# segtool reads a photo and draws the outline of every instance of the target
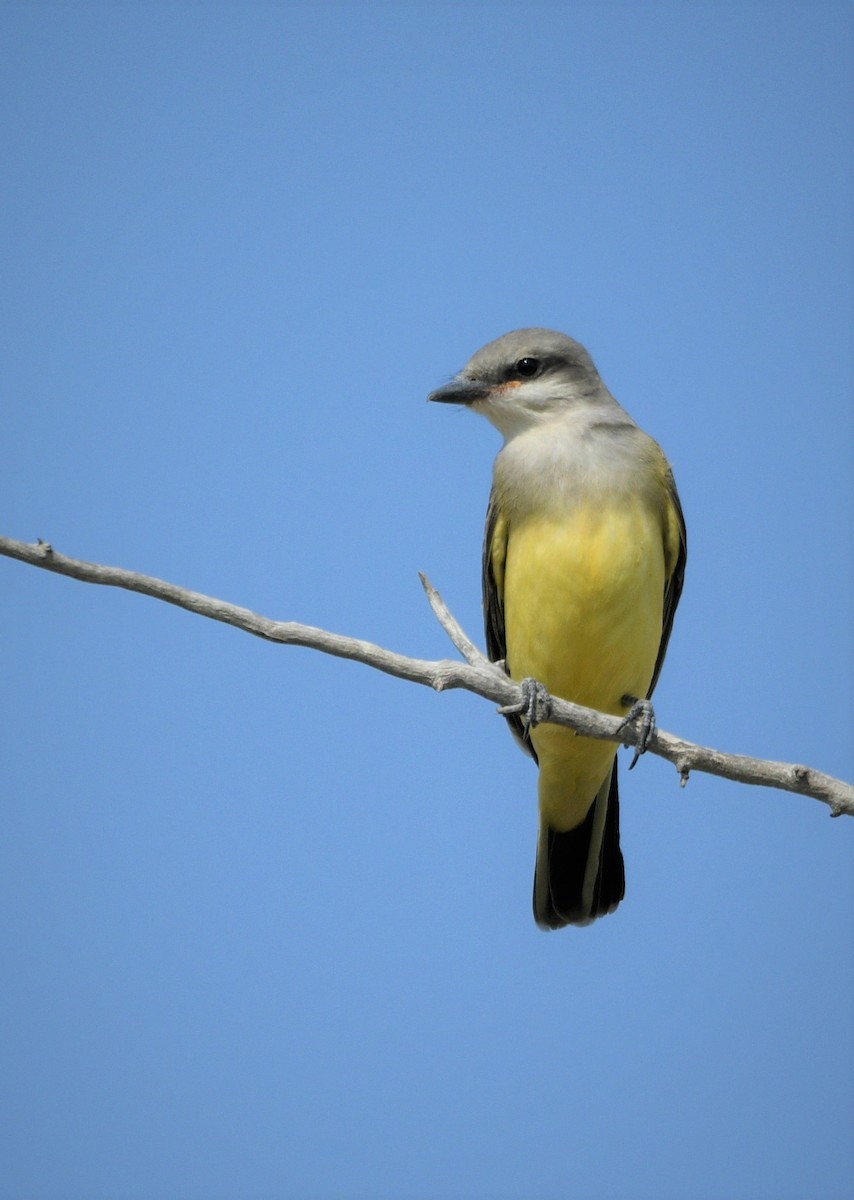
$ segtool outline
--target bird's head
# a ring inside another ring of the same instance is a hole
[[[546,423],[576,408],[612,400],[589,354],[581,344],[564,334],[544,328],[528,328],[506,334],[480,349],[452,381],[429,395],[428,400],[467,406],[487,417],[507,439],[532,427]]]

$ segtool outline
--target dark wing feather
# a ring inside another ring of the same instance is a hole
[[[486,519],[482,561],[482,578],[484,617],[487,652],[490,661],[503,661],[506,657],[506,644],[503,605],[503,596],[498,590],[492,552],[497,523],[497,507],[494,491],[490,495]],[[498,570],[503,579],[504,562],[498,563]]]
[[[656,685],[664,660],[672,630],[675,612],[682,592],[687,554],[687,538],[684,516],[672,473],[668,469],[666,482],[669,502],[666,518],[668,522],[675,520],[677,528],[678,548],[673,568],[665,583],[662,636],[650,687],[646,696],[650,697]]]
[[[501,538],[496,537],[499,525],[498,504],[493,490],[490,496],[487,514],[482,561],[482,580],[485,633],[488,658],[494,662],[503,661],[508,674],[510,669],[506,661],[506,641],[503,598],[503,583],[507,541],[506,530]],[[521,719],[518,715],[510,714],[505,718],[520,747],[537,761],[536,755]]]

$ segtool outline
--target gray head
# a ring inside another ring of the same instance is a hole
[[[507,437],[581,407],[616,404],[604,385],[588,352],[580,343],[559,332],[543,328],[529,328],[508,333],[481,348],[450,383],[431,394],[429,400],[466,405],[483,414]]]

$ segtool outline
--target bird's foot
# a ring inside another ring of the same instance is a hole
[[[646,750],[656,727],[654,710],[651,702],[647,699],[640,699],[630,695],[622,696],[621,703],[632,705],[621,726],[621,730],[634,725],[638,730],[638,739],[629,769],[633,769],[640,757]],[[632,743],[624,743],[628,746]]]
[[[522,698],[519,703],[499,707],[498,712],[502,715],[519,715],[522,719],[525,736],[527,736],[530,730],[549,718],[551,710],[551,698],[545,687],[535,679],[529,677],[522,680],[519,685],[522,691]]]

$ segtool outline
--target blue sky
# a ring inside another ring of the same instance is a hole
[[[284,619],[304,620],[426,658],[452,653],[422,596],[416,572],[427,571],[469,633],[480,638],[479,546],[497,435],[485,422],[423,402],[484,342],[522,324],[552,325],[584,341],[620,402],[667,448],[680,488],[691,539],[686,587],[655,705],[662,727],[723,749],[804,762],[852,778],[852,8],[847,4],[32,4],[0,9],[3,533],[88,559],[142,570]],[[683,792],[671,767],[648,757],[622,784],[628,893],[620,912],[586,929],[543,935],[530,918],[537,779],[489,704],[463,693],[440,695],[310,651],[274,647],[149,600],[2,562],[2,848],[0,852],[0,1141],[3,1197],[729,1200],[842,1200],[854,1194],[854,824],[811,800],[695,776]]]

